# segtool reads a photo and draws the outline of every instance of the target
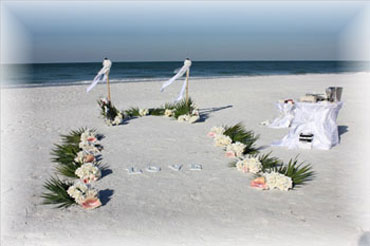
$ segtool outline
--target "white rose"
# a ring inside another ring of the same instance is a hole
[[[258,158],[251,157],[253,158],[247,158],[246,160],[249,170],[249,172],[256,174],[261,171],[262,167],[262,165]]]
[[[212,127],[210,132],[212,132],[216,134],[216,135],[220,135],[224,133],[225,131],[226,130],[222,127]]]
[[[234,153],[238,157],[242,157],[243,153],[245,149],[246,145],[243,144],[239,142],[237,142],[232,144],[231,144],[226,147],[226,151],[230,151]]]
[[[166,109],[164,113],[164,115],[168,117],[172,117],[173,115],[173,111],[174,110]]]
[[[147,109],[140,109],[139,112],[140,116],[146,116],[149,112],[149,110]]]
[[[231,144],[232,142],[231,138],[229,136],[221,135],[217,135],[214,140],[215,144],[215,146],[220,147],[226,147],[226,146]]]
[[[287,191],[292,188],[293,183],[291,178],[286,176],[282,174],[281,174],[277,177],[276,182],[276,186],[279,190],[286,191]]]
[[[280,174],[276,172],[270,172],[272,173],[267,173],[265,174],[266,182],[267,185],[269,189],[273,189],[277,187],[278,180],[277,182],[278,177]]]

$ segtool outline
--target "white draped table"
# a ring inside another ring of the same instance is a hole
[[[272,146],[285,146],[291,149],[300,147],[299,137],[301,133],[306,134],[310,133],[313,134],[312,148],[323,149],[328,150],[339,143],[338,127],[336,121],[339,111],[344,103],[340,102],[336,102],[332,103],[325,101],[316,103],[295,102],[295,115],[291,125],[291,128],[288,134],[282,140],[272,143]]]
[[[286,128],[290,127],[292,121],[293,121],[295,113],[295,107],[293,103],[289,103],[279,102],[275,104],[277,108],[279,113],[279,116],[272,121],[271,123],[267,124],[267,127],[274,128]]]

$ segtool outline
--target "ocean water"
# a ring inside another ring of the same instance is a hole
[[[301,74],[324,73],[368,72],[370,72],[370,62],[340,61],[223,61],[193,61],[191,69],[191,78],[214,77],[226,77],[249,76]],[[2,77],[1,82],[1,87],[38,86],[78,84],[91,83],[94,77],[101,67],[101,62],[94,62],[90,63],[59,63],[37,64],[11,64],[1,65],[2,73],[7,75]],[[110,74],[110,80],[112,83],[119,82],[132,82],[146,80],[166,80],[174,75],[174,70],[182,66],[184,62],[117,62],[113,61],[113,63]]]

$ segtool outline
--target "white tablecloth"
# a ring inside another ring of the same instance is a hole
[[[286,128],[290,127],[292,121],[293,121],[295,113],[295,108],[294,104],[290,103],[279,102],[275,104],[279,112],[279,116],[276,118],[270,123],[266,125],[267,127],[274,128]]]
[[[300,147],[299,136],[302,133],[306,134],[311,133],[314,135],[312,143],[312,148],[323,149],[329,149],[338,144],[339,143],[338,128],[336,121],[339,111],[344,103],[340,102],[332,103],[327,102],[309,103],[297,102],[295,105],[295,116],[292,122],[290,132],[282,140],[272,143],[272,146],[284,146],[291,149]]]

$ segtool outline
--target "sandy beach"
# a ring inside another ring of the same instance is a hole
[[[200,79],[190,80],[190,95],[205,116],[202,122],[192,124],[182,123],[162,117],[148,116],[130,120],[124,125],[109,128],[100,116],[96,100],[106,94],[106,85],[100,84],[86,95],[86,85],[28,88],[1,89],[1,245],[7,246],[20,245],[295,245],[359,245],[370,240],[370,198],[369,135],[370,73],[346,73],[340,74],[281,75],[229,78]],[[43,183],[54,174],[55,166],[50,160],[50,152],[54,144],[60,141],[59,135],[81,127],[94,128],[106,137],[101,141],[103,147],[103,163],[109,166],[110,171],[95,185],[101,191],[102,207],[87,212],[77,206],[66,209],[57,209],[43,205],[40,196],[44,190]],[[229,159],[225,157],[224,151],[213,146],[213,141],[206,134],[212,126],[231,125],[242,121],[247,128],[260,135],[257,145],[264,146],[262,153],[273,151],[273,155],[287,161],[299,154],[299,160],[312,164],[316,175],[312,181],[303,186],[287,192],[275,190],[261,191],[250,187],[251,176],[228,167]],[[258,124],[263,121],[278,116],[274,103],[282,98],[298,98],[308,92],[323,93],[328,86],[343,86],[343,105],[337,120],[342,143],[330,150],[291,150],[279,147],[268,147],[272,141],[281,139],[290,129],[269,129]],[[156,82],[120,83],[112,85],[112,102],[120,109],[126,109],[131,106],[148,107],[157,107],[176,98],[181,82],[160,93],[161,81]],[[132,166],[144,169],[150,163],[162,167],[161,173],[145,172],[141,175],[128,175],[126,169]],[[203,171],[190,171],[188,165],[199,162],[203,167]],[[185,167],[179,173],[167,167],[180,162]]]

